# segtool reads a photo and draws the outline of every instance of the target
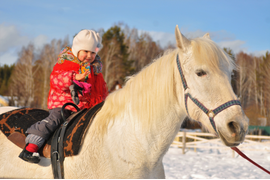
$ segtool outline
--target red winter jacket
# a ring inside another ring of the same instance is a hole
[[[72,80],[75,80],[75,75],[79,73],[80,68],[80,64],[71,61],[65,60],[61,63],[56,63],[50,76],[50,89],[48,99],[48,109],[54,109],[52,108],[62,107],[65,103],[70,102],[74,103],[72,100],[71,94],[69,88],[69,86],[73,84]],[[92,65],[91,67],[91,76],[89,76],[86,82],[91,84],[91,89],[90,93],[86,94],[85,93],[83,97],[79,92],[78,94],[80,102],[77,106],[81,109],[86,108],[90,108],[95,105],[105,100],[108,94],[107,86],[104,80],[102,73],[95,74]],[[65,108],[73,111],[76,111],[74,107],[70,106],[68,106]]]

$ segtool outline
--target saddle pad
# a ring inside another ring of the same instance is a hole
[[[79,153],[80,148],[83,141],[85,131],[88,129],[91,124],[93,119],[96,114],[100,109],[102,107],[103,103],[101,103],[89,109],[86,109],[81,113],[76,117],[71,119],[69,118],[68,117],[67,121],[71,121],[68,125],[64,137],[63,145],[64,149],[64,157],[66,157],[76,155]]]
[[[49,114],[49,112],[41,109],[27,108],[20,108],[22,109],[18,109],[10,111],[0,115],[0,129],[7,137],[16,132],[19,133],[23,134],[25,137],[27,128],[38,121],[42,120],[48,116]]]
[[[27,128],[38,121],[42,120],[50,114],[47,111],[39,109],[31,108],[22,108],[5,113],[0,115],[0,129],[6,136],[10,140],[19,147],[24,148],[25,144],[25,137],[27,136],[26,132]],[[103,102],[95,106],[90,109],[84,109],[78,112],[71,115],[66,121],[70,121],[67,128],[64,138],[64,156],[66,157],[76,155],[79,153],[80,147],[83,141],[84,133],[89,127],[93,119],[96,114],[102,107],[104,102]],[[39,154],[47,158],[50,158],[51,150],[51,141],[53,134],[52,134],[48,141],[44,145],[44,146],[39,149]]]

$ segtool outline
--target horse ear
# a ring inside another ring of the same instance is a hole
[[[210,35],[211,34],[207,33],[202,37],[210,39]]]
[[[189,40],[183,35],[181,33],[178,27],[178,25],[176,25],[175,29],[175,33],[177,45],[180,49],[185,50],[186,50],[186,49],[190,44],[191,43],[190,40]]]

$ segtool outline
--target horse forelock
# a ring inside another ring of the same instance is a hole
[[[169,50],[165,52],[162,56],[156,59],[136,74],[128,78],[126,83],[123,88],[116,91],[110,94],[106,99],[103,107],[99,115],[99,134],[104,135],[109,127],[109,125],[112,125],[116,119],[124,121],[138,121],[146,131],[149,128],[154,128],[153,125],[152,120],[156,120],[164,118],[160,116],[160,112],[163,112],[165,108],[169,108],[176,101],[175,94],[175,90],[174,71],[177,70],[175,59],[177,51],[177,50]]]
[[[192,40],[191,41],[192,49],[192,53],[195,61],[196,61],[201,64],[206,64],[208,68],[215,72],[220,71],[227,71],[231,72],[234,69],[236,69],[236,66],[234,62],[230,56],[215,43],[211,40],[206,38],[196,38]]]

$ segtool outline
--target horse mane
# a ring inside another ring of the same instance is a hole
[[[154,120],[160,122],[157,126],[162,127],[162,120],[168,114],[164,114],[164,117],[160,117],[160,112],[168,110],[178,101],[175,85],[175,78],[179,78],[181,77],[175,77],[175,70],[178,73],[176,62],[176,53],[183,53],[177,48],[174,50],[166,50],[163,55],[155,60],[136,74],[128,78],[127,82],[123,88],[113,92],[106,99],[104,105],[98,115],[99,119],[96,123],[98,129],[98,133],[102,136],[106,133],[108,128],[114,124],[116,119],[120,121],[136,121],[139,123],[133,122],[135,124],[140,124],[146,131],[150,128],[157,128],[150,122]],[[231,71],[235,66],[232,59],[220,48],[212,41],[206,38],[198,38],[191,40],[191,42],[194,59],[200,63],[204,64],[215,71],[222,69],[222,67],[226,66],[227,70]]]
[[[177,49],[175,50],[168,50],[160,57],[156,59],[151,63],[145,67],[139,72],[133,76],[129,77],[124,87],[110,94],[106,99],[103,107],[98,115],[99,119],[98,125],[99,131],[102,135],[107,131],[108,126],[112,125],[117,117],[123,121],[129,121],[140,120],[139,124],[144,128],[154,128],[150,120],[158,120],[165,117],[158,117],[159,112],[164,111],[164,108],[168,107],[172,104],[177,100],[175,93],[174,84],[175,83],[172,71],[177,70],[175,56],[176,58]],[[128,115],[130,117],[124,117]]]

